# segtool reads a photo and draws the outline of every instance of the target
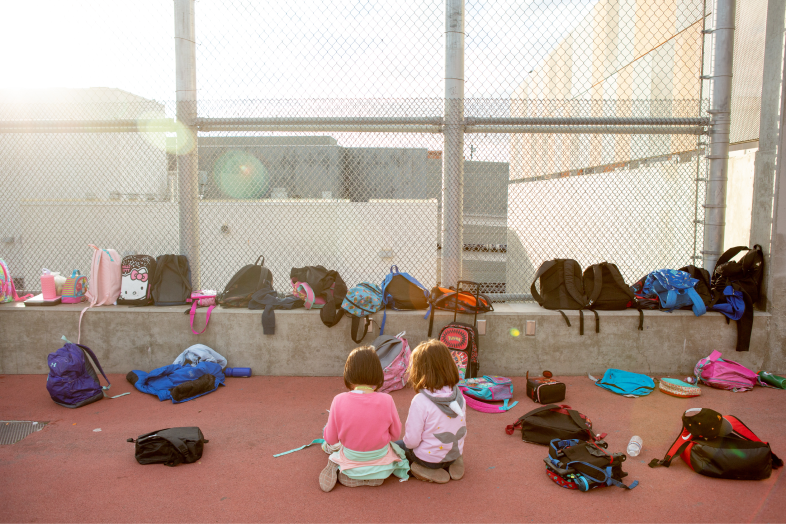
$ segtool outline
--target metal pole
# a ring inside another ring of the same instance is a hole
[[[196,290],[200,287],[199,213],[197,135],[196,119],[197,115],[195,23],[194,0],[174,0],[175,15],[176,91],[178,128],[178,149],[185,146],[186,150],[178,158],[179,241],[179,253],[188,257],[192,275],[192,284]]]
[[[464,94],[465,0],[446,0],[445,47],[445,102],[443,171],[442,186],[442,258],[441,273],[443,286],[456,285],[462,274],[463,236],[463,186]]]
[[[731,92],[733,64],[733,53],[736,0],[716,0],[716,24],[713,32],[714,40],[714,53],[712,87],[710,136],[709,175],[705,199],[703,267],[712,272],[724,246],[724,237],[727,177],[729,145]]]
[[[769,270],[768,260],[772,230],[773,202],[773,190],[776,162],[776,152],[778,144],[778,131],[782,72],[784,56],[784,18],[786,14],[786,3],[782,0],[769,0],[767,11],[759,136],[759,148],[755,155],[755,160],[750,238],[750,245],[760,244],[765,255],[764,274],[758,307],[764,311],[767,301],[767,279],[766,275]]]

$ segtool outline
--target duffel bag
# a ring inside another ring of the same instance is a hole
[[[683,430],[662,460],[654,459],[648,465],[653,468],[660,466],[669,467],[673,459],[679,455],[693,471],[709,477],[742,480],[757,480],[770,478],[772,470],[781,467],[784,463],[772,452],[768,443],[763,441],[735,416],[722,416],[716,411],[705,408],[695,408],[686,411],[683,415]]]
[[[520,429],[523,441],[544,445],[549,445],[552,440],[576,440],[597,442],[601,447],[606,447],[606,443],[602,440],[607,434],[595,434],[592,429],[592,422],[587,416],[572,409],[567,405],[555,405],[551,404],[534,409],[521,417],[514,424],[506,426],[506,433],[511,436],[516,429]]]
[[[198,427],[178,427],[158,430],[139,436],[135,441],[132,437],[126,440],[135,444],[135,458],[139,464],[163,464],[172,467],[182,463],[194,463],[202,457],[205,442],[209,442]]]

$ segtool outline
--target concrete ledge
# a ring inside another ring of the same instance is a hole
[[[478,317],[487,319],[487,334],[480,337],[481,373],[518,376],[547,369],[562,376],[601,372],[610,367],[651,374],[672,373],[691,374],[695,363],[715,349],[757,371],[767,356],[770,314],[756,312],[750,352],[736,353],[736,323],[727,324],[719,312],[696,317],[689,311],[645,311],[644,330],[638,332],[638,311],[600,311],[600,333],[595,333],[594,315],[585,313],[585,335],[579,336],[579,312],[565,311],[573,327],[568,327],[559,312],[545,310],[534,304],[496,304],[495,311]],[[95,351],[106,373],[126,373],[133,369],[149,370],[171,363],[182,350],[195,343],[204,343],[226,357],[230,366],[249,366],[259,375],[310,376],[342,376],[346,355],[357,345],[351,340],[349,318],[333,328],[325,328],[315,310],[276,311],[276,335],[262,335],[261,311],[216,308],[204,335],[192,335],[185,306],[137,308],[114,306],[90,309],[83,317],[81,342]],[[25,307],[20,304],[0,304],[0,374],[48,373],[46,355],[60,347],[62,334],[76,342],[79,314],[84,306]],[[404,330],[412,347],[427,338],[428,323],[422,311],[406,312],[388,311],[385,333],[394,335]],[[451,313],[436,312],[434,335],[454,318]],[[536,321],[536,336],[523,335],[526,320]],[[196,325],[202,327],[206,309],[199,309]],[[374,315],[374,327],[378,330],[383,314]],[[363,343],[371,343],[376,336],[369,332]],[[786,368],[768,371],[783,372]]]

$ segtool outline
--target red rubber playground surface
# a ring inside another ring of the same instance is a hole
[[[111,375],[113,395],[132,390],[131,395],[72,410],[55,405],[47,394],[44,375],[0,375],[0,418],[7,420],[50,421],[44,429],[12,445],[0,446],[0,520],[4,522],[644,522],[786,522],[786,483],[781,469],[764,481],[738,481],[711,479],[692,472],[680,459],[669,468],[649,469],[648,460],[662,457],[680,430],[682,412],[689,407],[706,407],[737,416],[764,440],[769,440],[775,453],[786,458],[786,391],[760,388],[743,394],[703,388],[703,396],[685,401],[656,392],[641,399],[622,398],[593,385],[587,377],[564,377],[569,391],[565,402],[591,417],[597,432],[608,432],[609,451],[622,451],[633,433],[643,437],[643,454],[626,461],[627,481],[637,480],[641,483],[632,491],[611,487],[584,493],[560,488],[545,475],[546,448],[521,442],[519,433],[508,437],[505,426],[536,406],[524,396],[524,379],[514,379],[517,406],[505,415],[469,413],[465,452],[466,476],[442,486],[411,479],[405,483],[391,477],[380,487],[347,488],[338,484],[330,494],[320,491],[317,478],[328,457],[316,446],[275,459],[272,455],[319,439],[332,397],[343,390],[342,378],[297,378],[275,377],[227,378],[227,386],[199,399],[175,406],[134,390],[121,375]],[[164,427],[199,425],[209,442],[200,463],[170,467],[137,464],[129,438]],[[392,393],[404,423],[413,392],[408,389]]]

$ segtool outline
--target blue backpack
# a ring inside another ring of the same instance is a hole
[[[380,335],[384,334],[384,330],[386,319],[386,311],[389,306],[396,310],[411,310],[428,309],[430,293],[420,282],[409,274],[404,272],[400,272],[396,264],[390,267],[390,273],[386,276],[381,285],[382,301],[385,311],[380,331]]]
[[[383,305],[382,291],[378,286],[369,282],[363,282],[351,288],[347,293],[342,303],[341,308],[336,317],[336,324],[345,313],[349,313],[352,317],[352,330],[351,335],[354,342],[360,343],[367,333],[370,322],[370,315],[375,313],[382,309]],[[365,324],[363,334],[358,336],[360,318],[365,318]]]
[[[700,295],[696,292],[695,287],[699,280],[691,277],[687,272],[670,269],[661,269],[652,272],[646,276],[642,292],[643,296],[651,296],[657,294],[662,308],[669,311],[685,307],[691,307],[696,316],[700,316],[706,313],[706,307]]]
[[[603,377],[599,380],[589,375],[588,376],[598,386],[623,396],[630,397],[635,397],[646,396],[654,390],[655,386],[653,379],[645,375],[611,368],[605,372]]]
[[[62,347],[48,356],[48,362],[49,372],[46,385],[52,399],[55,403],[68,408],[77,408],[99,400],[106,396],[113,399],[130,393],[124,393],[115,397],[110,397],[105,393],[111,386],[97,358],[90,348],[80,344],[73,344],[64,337],[62,339],[67,343]],[[107,382],[108,386],[102,387],[97,376],[95,369],[86,356],[88,354]]]

